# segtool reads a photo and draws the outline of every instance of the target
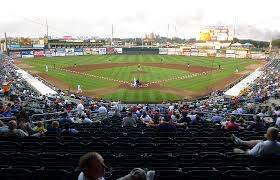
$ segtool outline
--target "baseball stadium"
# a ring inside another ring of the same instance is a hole
[[[1,1],[0,39],[0,180],[280,180],[280,38],[272,39],[272,35],[280,32],[267,30],[277,21],[277,12],[277,2],[263,3],[235,0],[231,2],[209,1],[159,1],[144,0],[137,2],[125,0],[121,1],[65,1],[47,2],[38,0],[22,1]],[[238,15],[244,24],[237,22],[233,26],[217,25],[203,27],[194,39],[194,32],[202,23],[215,24],[233,23]],[[110,39],[106,29],[111,26],[111,22],[118,22],[116,32],[113,24]],[[261,28],[254,31],[254,23],[258,23]],[[162,24],[169,22],[166,33]],[[50,18],[42,23],[42,16]],[[91,36],[79,36],[88,32]],[[172,28],[175,32],[170,36]]]

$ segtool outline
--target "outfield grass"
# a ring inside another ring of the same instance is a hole
[[[118,92],[103,95],[102,98],[115,101],[120,100],[127,102],[137,102],[141,103],[150,102],[155,102],[170,101],[179,100],[184,98],[173,94],[168,93],[164,93],[157,90],[131,90],[123,89],[123,90],[116,91]]]
[[[106,69],[96,69],[98,70],[88,71],[87,73],[105,77],[113,78],[118,80],[122,80],[130,82],[132,82],[134,78],[139,79],[144,82],[150,82],[159,80],[164,79],[172,78],[173,77],[186,75],[191,73],[187,71],[171,69],[163,68],[148,66],[141,66],[140,70],[146,72],[144,73],[132,73],[130,72],[137,71],[137,66],[129,66],[127,67],[121,67]]]
[[[188,64],[200,66],[216,68],[220,65],[223,70],[218,72],[213,73],[206,76],[200,76],[182,80],[174,80],[161,84],[167,87],[172,87],[184,90],[187,90],[199,92],[207,90],[209,86],[212,86],[216,83],[234,74],[236,67],[241,71],[245,69],[246,66],[257,62],[253,60],[246,60],[242,59],[197,57],[157,55],[94,55],[90,56],[80,56],[58,57],[34,59],[23,59],[22,61],[32,66],[35,71],[45,72],[45,66],[48,65],[49,69],[48,75],[63,81],[68,84],[73,88],[77,88],[78,83],[84,91],[93,91],[102,88],[111,88],[117,86],[116,82],[90,77],[64,72],[57,69],[53,69],[53,64],[57,67],[73,67],[74,64],[78,65],[113,63],[127,63],[132,62],[141,63],[145,63],[149,62],[154,63],[160,63],[163,58],[163,63],[180,64],[184,65]],[[86,72],[87,73],[119,80],[132,81],[134,77],[146,82],[162,80],[177,76],[181,76],[191,73],[186,71],[149,66],[145,65],[146,66],[141,66],[141,70],[148,72],[145,74],[132,74],[129,72],[137,70],[137,66],[122,67],[106,69],[98,69]],[[172,100],[182,98],[175,95],[163,93],[157,90],[144,90],[142,91],[122,90],[111,94],[107,94],[102,97],[117,100],[119,99],[127,101],[137,101],[141,102],[148,101],[157,101]]]

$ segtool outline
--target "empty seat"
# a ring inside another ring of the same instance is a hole
[[[221,180],[222,178],[222,173],[220,171],[214,170],[190,170],[192,171],[188,171],[185,175],[186,179],[191,180]]]
[[[39,169],[41,170],[36,170],[34,175],[34,179],[39,180],[68,180],[70,177],[70,173],[64,170],[60,169]]]
[[[4,168],[2,169],[1,170],[1,179],[6,180],[32,180],[32,171],[22,168]]]
[[[256,180],[258,177],[259,173],[253,170],[229,170],[225,172],[223,176],[223,179],[228,180]]]
[[[3,152],[16,152],[21,150],[21,145],[15,142],[1,141],[0,144],[0,151]]]
[[[171,170],[165,169],[167,170],[159,170],[155,171],[155,175],[154,179],[157,180],[167,180],[174,179],[179,180],[183,179],[183,175],[181,171],[177,170]]]
[[[279,169],[277,170],[265,170],[261,172],[259,176],[259,180],[279,180],[280,178],[280,173]]]
[[[12,153],[14,154],[9,154],[10,164],[12,166],[38,166],[39,164],[39,159],[34,155],[26,153]]]
[[[181,168],[188,167],[193,167],[197,165],[198,164],[197,160],[198,162],[198,155],[196,154],[179,154],[177,157],[177,161],[179,165]]]
[[[222,154],[214,153],[212,154],[207,154],[201,157],[199,165],[202,166],[210,166],[214,167],[221,166],[225,165],[225,156]]]

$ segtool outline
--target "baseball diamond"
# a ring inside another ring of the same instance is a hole
[[[111,100],[121,100],[125,102],[154,102],[171,101],[183,99],[191,99],[206,95],[213,91],[223,89],[247,74],[262,66],[265,64],[261,61],[243,59],[198,57],[174,56],[164,55],[104,55],[100,56],[93,55],[89,56],[58,57],[46,58],[40,58],[19,60],[15,61],[17,66],[28,71],[32,74],[40,77],[62,90],[68,90],[70,86],[70,91],[77,92],[77,87],[79,84],[83,92],[78,92],[83,95]],[[142,84],[136,87],[131,86],[135,78]],[[44,69],[48,65],[48,72]],[[239,71],[235,71],[238,65]]]

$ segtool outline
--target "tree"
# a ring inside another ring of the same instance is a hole
[[[279,49],[280,45],[280,39],[277,39],[272,41],[272,46],[274,47],[278,47]]]

